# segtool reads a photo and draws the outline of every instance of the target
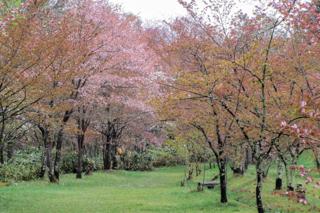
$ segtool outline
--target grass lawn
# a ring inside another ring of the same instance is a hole
[[[26,212],[31,213],[44,212],[48,213],[53,212],[76,213],[107,212],[218,212],[241,212],[245,213],[256,212],[255,205],[255,172],[253,167],[246,173],[244,177],[235,177],[229,172],[228,189],[229,203],[225,205],[219,204],[219,189],[210,190],[206,190],[202,192],[196,192],[196,182],[202,180],[203,176],[197,177],[192,182],[188,182],[184,188],[179,185],[184,175],[184,167],[172,167],[156,169],[151,172],[140,172],[114,171],[109,173],[99,172],[95,173],[91,176],[86,176],[80,180],[76,180],[74,175],[66,175],[62,176],[60,184],[51,184],[46,181],[39,181],[16,183],[8,187],[4,186],[0,186],[0,212],[15,212],[19,213]],[[320,191],[309,187],[307,195],[310,204],[306,206],[301,205],[282,197],[273,194],[275,169],[272,168],[269,176],[264,183],[264,196],[265,206],[268,212],[320,212],[313,207],[320,208]],[[210,179],[216,171],[210,171],[206,170],[206,179]],[[301,181],[297,176],[297,182]]]

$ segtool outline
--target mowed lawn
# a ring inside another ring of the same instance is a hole
[[[184,167],[172,167],[170,168],[162,168],[149,172],[114,171],[109,173],[101,172],[94,173],[92,176],[85,176],[80,180],[75,179],[75,175],[66,175],[62,176],[60,184],[51,184],[46,181],[36,181],[13,184],[8,187],[0,186],[0,212],[15,212],[19,213],[26,212],[30,213],[43,212],[49,213],[53,212],[76,213],[107,212],[215,212],[241,212],[245,213],[256,212],[255,205],[255,182],[254,167],[250,168],[244,177],[235,177],[229,172],[228,191],[229,189],[229,203],[225,205],[219,204],[219,189],[210,190],[206,190],[202,192],[196,192],[196,182],[202,180],[203,174],[196,178],[192,182],[188,182],[184,188],[179,185],[184,175]],[[265,206],[268,212],[318,212],[317,208],[320,207],[319,191],[309,187],[308,199],[311,204],[303,206],[287,199],[273,194],[275,169],[272,168],[269,176],[264,184],[264,194]],[[215,170],[207,171],[206,172],[206,179],[210,179],[216,172]]]

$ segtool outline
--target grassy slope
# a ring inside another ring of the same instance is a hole
[[[229,175],[229,202],[226,206],[219,204],[219,189],[209,190],[202,192],[195,192],[196,184],[190,181],[185,187],[180,187],[180,181],[183,177],[184,171],[184,167],[174,167],[172,168],[163,168],[150,172],[138,172],[116,171],[107,174],[102,172],[96,173],[92,176],[85,177],[81,180],[76,180],[74,175],[67,175],[63,176],[60,185],[54,185],[50,184],[46,181],[40,181],[20,183],[7,187],[0,187],[0,212],[28,212],[32,213],[39,212],[75,212],[79,213],[84,212],[124,212],[242,212],[246,213],[255,212],[254,187],[254,168],[250,168],[245,177],[233,177]],[[270,177],[265,181],[264,190],[264,194],[265,206],[273,212],[318,212],[310,209],[314,205],[320,207],[319,191],[308,189],[308,196],[311,204],[305,207],[294,202],[290,201],[286,198],[272,195],[272,191],[274,184],[273,177],[275,173],[274,168],[270,172]],[[212,176],[212,172],[207,172],[207,179]],[[202,175],[197,179],[202,180]]]

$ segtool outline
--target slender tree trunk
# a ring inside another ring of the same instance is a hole
[[[10,140],[7,144],[7,160],[8,160],[12,159],[14,150],[13,147],[13,142],[11,141]]]
[[[63,138],[63,132],[64,130],[62,126],[58,133],[57,138],[56,147],[56,151],[54,165],[54,174],[55,178],[59,181],[60,175],[60,165],[61,157],[61,153]]]
[[[219,170],[220,184],[220,196],[221,194],[220,201],[222,203],[226,203],[228,202],[227,195],[227,184],[226,167],[226,163],[224,159],[220,159],[219,165],[220,164]]]
[[[76,177],[77,179],[81,179],[82,177],[82,169],[83,165],[82,167],[83,150],[84,135],[83,134],[79,134],[81,135],[78,135],[78,140],[77,138],[78,146],[78,151],[77,168],[77,172]]]
[[[116,145],[112,145],[112,158],[111,156],[112,164],[112,168],[113,170],[117,169],[118,165],[117,159],[116,156],[117,153],[116,152],[117,146]]]
[[[291,169],[289,171],[289,176],[288,181],[289,179],[288,184],[288,190],[290,191],[294,191],[294,183],[293,185],[294,179],[294,171],[295,170]],[[297,164],[297,160],[293,157],[291,162],[291,166],[296,166]]]
[[[4,147],[3,142],[2,144],[0,140],[0,164],[4,164]]]
[[[245,162],[244,166],[245,170],[247,170],[249,166],[252,162],[252,155],[251,151],[249,147],[247,147],[245,153]]]
[[[46,162],[48,170],[48,174],[49,180],[51,183],[56,183],[57,181],[54,176],[53,171],[53,165],[51,156],[52,146],[52,145],[49,138],[49,132],[48,130],[44,130],[43,135],[44,142],[45,146],[46,156]]]
[[[317,170],[320,170],[320,159],[316,158],[315,158]]]
[[[0,164],[4,164],[5,159],[4,158],[4,135],[5,127],[4,118],[1,124],[0,133]]]
[[[264,213],[263,203],[262,198],[262,190],[263,172],[261,168],[261,163],[259,162],[257,162],[256,167],[256,198],[256,202],[258,213]]]
[[[320,148],[316,147],[313,149],[313,150],[315,161],[317,169],[320,171],[320,157],[318,149]]]
[[[278,157],[277,164],[277,176],[275,186],[275,190],[281,190],[282,188],[282,175],[283,169],[281,160]]]

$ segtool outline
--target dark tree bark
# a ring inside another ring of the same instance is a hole
[[[64,127],[65,125],[69,120],[73,112],[73,110],[67,110],[64,114],[64,116],[62,121],[63,123],[58,132],[56,144],[56,153],[54,163],[54,174],[56,179],[59,180],[60,176],[60,163],[62,158],[61,156],[62,146],[64,134]]]
[[[281,190],[282,188],[282,183],[283,183],[282,179],[283,171],[283,167],[281,159],[281,157],[278,157],[277,164],[277,176],[275,184],[275,190]]]
[[[277,179],[276,177],[276,183],[275,190],[281,190],[282,188],[282,179],[278,177]]]
[[[264,211],[262,199],[262,186],[263,176],[263,172],[261,168],[260,169],[260,164],[261,163],[257,162],[256,175],[256,202],[258,213],[264,213]]]
[[[43,159],[46,164],[46,165],[48,169],[48,177],[50,182],[53,183],[57,183],[57,181],[55,177],[54,178],[53,169],[53,165],[51,155],[52,148],[52,144],[50,140],[49,134],[49,130],[47,128],[40,126],[38,126],[41,132],[44,146],[44,151],[45,159]],[[40,175],[42,175],[41,173]],[[45,169],[44,170],[45,172]]]
[[[54,165],[54,174],[56,179],[59,180],[60,176],[60,165],[61,157],[61,153],[63,138],[63,128],[61,128],[58,133],[57,137],[56,146],[56,151]]]
[[[220,166],[219,167],[220,186],[220,202],[222,203],[226,203],[228,202],[227,195],[227,184],[226,167],[226,161],[223,159],[221,159],[219,163]]]
[[[78,147],[78,151],[77,168],[77,172],[76,177],[77,179],[81,179],[82,177],[83,164],[82,166],[83,158],[83,148],[84,136],[83,134],[79,134],[77,138]]]
[[[46,156],[45,143],[44,146],[42,153],[41,160],[41,166],[38,176],[39,178],[43,178],[45,174],[46,170]]]
[[[117,169],[118,165],[117,159],[116,156],[117,153],[116,152],[117,147],[114,143],[112,146],[112,154],[111,158],[112,162],[112,168],[113,170]]]
[[[246,159],[245,157],[244,169],[247,170],[249,166],[249,165],[253,163],[252,157],[252,153],[250,147],[247,147],[246,150],[245,155]]]
[[[46,162],[48,170],[48,174],[49,180],[51,183],[55,183],[58,181],[55,178],[53,171],[53,165],[51,155],[52,147],[52,143],[50,142],[49,135],[49,131],[47,129],[43,129],[43,138],[45,146],[46,156]]]
[[[78,153],[77,168],[77,173],[76,178],[80,179],[81,177],[82,179],[82,175],[83,165],[82,167],[83,156],[84,146],[85,134],[90,124],[90,120],[86,106],[82,106],[78,108],[78,112],[79,114],[77,119],[78,129],[79,132],[77,136]]]
[[[316,166],[319,171],[320,171],[320,157],[319,150],[320,148],[316,147],[313,149],[313,150],[315,161]]]
[[[207,143],[214,154],[218,165],[219,170],[220,186],[220,196],[221,194],[220,201],[222,203],[226,203],[228,202],[227,193],[227,184],[226,165],[225,148],[227,136],[223,140],[220,133],[219,121],[217,119],[216,121],[216,127],[215,129],[217,137],[218,149],[214,147],[212,142],[209,138],[206,132],[201,126],[197,125],[194,124],[194,128],[195,126],[203,135]],[[215,115],[215,118],[217,118],[217,115],[214,111]]]
[[[315,158],[316,164],[317,169],[320,170],[320,160],[317,158]]]
[[[110,141],[105,144],[104,155],[103,159],[104,161],[104,170],[111,170],[112,164],[111,159],[112,161],[111,154],[111,145]]]
[[[1,142],[0,140],[0,164],[4,164],[4,146]]]
[[[234,175],[242,175],[240,176],[244,175],[244,169],[242,168],[237,168],[231,167],[232,170]]]

